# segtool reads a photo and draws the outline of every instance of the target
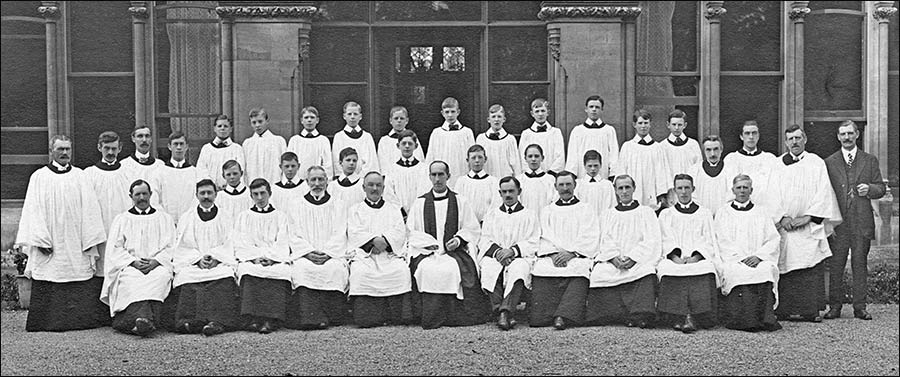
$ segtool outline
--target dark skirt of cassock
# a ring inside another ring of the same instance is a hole
[[[724,311],[722,318],[726,328],[747,331],[757,331],[769,329],[778,324],[774,309],[775,299],[771,282],[766,283],[736,286],[731,290],[730,294],[724,297]]]
[[[286,309],[291,290],[291,282],[286,280],[260,278],[249,274],[242,277],[240,285],[241,295],[241,315],[266,318],[267,319],[284,320],[286,315]]]
[[[659,283],[659,290],[657,300],[657,311],[663,314],[682,316],[689,314],[696,316],[702,322],[701,326],[710,327],[715,324],[718,310],[718,291],[716,287],[716,278],[713,273],[695,276],[663,276]]]
[[[457,261],[460,270],[463,299],[459,301],[455,294],[438,294],[418,292],[415,276],[415,272],[419,264],[426,256],[417,256],[412,259],[410,267],[412,276],[412,301],[413,315],[419,317],[423,329],[433,329],[445,326],[468,326],[482,324],[488,321],[490,316],[490,304],[489,299],[480,286],[474,262],[467,252],[458,250],[446,253]]]
[[[310,289],[302,286],[294,290],[290,297],[285,322],[286,327],[294,329],[314,329],[329,326],[338,326],[347,322],[348,312],[348,305],[346,295],[340,291],[327,291]]]
[[[825,281],[824,273],[825,269],[825,262],[821,262],[814,267],[792,271],[781,275],[778,283],[779,305],[775,311],[777,316],[788,316],[792,315],[811,316],[818,315],[820,310],[824,310],[826,302]]]
[[[26,331],[62,331],[88,329],[108,326],[111,322],[109,307],[99,299],[104,278],[94,277],[88,280],[78,282],[56,283],[47,281],[33,280],[32,285],[31,302],[26,321]]]
[[[585,304],[588,292],[589,279],[581,277],[543,277],[533,276],[532,281],[532,300],[530,308],[529,326],[534,327],[551,326],[556,317],[562,317],[572,325],[577,325],[584,322],[585,310]]]
[[[132,330],[135,326],[135,320],[139,318],[144,318],[150,320],[158,329],[162,324],[160,323],[163,313],[163,303],[160,301],[145,300],[129,304],[124,311],[116,313],[112,320],[112,327],[116,330],[126,333],[132,333]]]
[[[225,278],[203,282],[184,284],[180,286],[180,292],[174,318],[177,323],[189,322],[194,328],[200,328],[210,322],[216,322],[222,325],[227,329],[232,330],[240,326],[240,297],[238,287],[233,277]]]
[[[509,295],[504,296],[505,290],[503,283],[503,274],[501,273],[498,278],[493,292],[488,292],[493,314],[499,314],[500,311],[506,311],[514,317],[516,313],[516,307],[521,301],[523,293],[526,289],[522,280],[516,280],[511,289]]]
[[[356,325],[360,327],[372,327],[384,325],[398,325],[411,323],[413,315],[412,313],[410,293],[383,297],[361,296],[351,296],[353,312],[353,320]]]
[[[655,315],[656,304],[657,279],[656,275],[649,275],[634,281],[610,287],[588,289],[587,297],[586,322],[594,324],[604,324],[634,320],[652,320]]]

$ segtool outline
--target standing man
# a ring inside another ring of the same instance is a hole
[[[738,174],[721,160],[723,145],[721,139],[715,135],[709,135],[704,138],[702,145],[705,160],[690,167],[687,174],[694,178],[696,188],[693,192],[693,198],[700,206],[708,209],[714,214],[731,199],[730,181]]]
[[[216,136],[211,142],[202,146],[197,162],[197,168],[202,172],[215,181],[217,188],[221,189],[225,186],[226,182],[223,176],[222,165],[229,160],[234,160],[245,166],[243,149],[240,144],[233,141],[231,137],[232,129],[232,122],[227,115],[221,114],[216,119],[213,126],[213,131]]]
[[[130,157],[123,160],[121,164],[129,184],[139,179],[145,181],[149,181],[154,171],[164,165],[163,161],[157,159],[153,157],[151,152],[152,142],[152,136],[150,126],[137,126],[132,132],[131,137],[135,147],[135,151]],[[124,190],[129,187],[123,187]]]
[[[827,170],[844,222],[835,228],[835,233],[829,240],[833,255],[828,264],[830,275],[829,309],[824,318],[829,319],[839,318],[841,314],[842,300],[842,280],[848,256],[852,248],[851,266],[853,281],[852,291],[854,314],[856,318],[871,320],[872,316],[866,311],[867,277],[867,259],[871,241],[875,236],[875,224],[870,201],[884,197],[885,188],[879,168],[878,158],[858,149],[855,143],[860,133],[857,126],[852,120],[846,120],[839,126],[837,136],[842,145],[841,149],[825,159]]]
[[[109,322],[108,309],[98,300],[102,279],[94,278],[98,254],[96,247],[105,241],[105,231],[97,198],[82,170],[70,164],[72,142],[67,136],[57,135],[50,139],[51,163],[32,174],[29,180],[16,240],[16,245],[21,245],[28,256],[25,274],[33,280],[31,305],[26,322],[26,331],[62,331],[100,327]]]
[[[770,208],[770,204],[777,206],[777,197],[773,199],[769,189],[769,178],[777,162],[776,156],[771,153],[763,151],[757,146],[761,136],[757,120],[746,120],[742,126],[740,137],[743,146],[735,152],[728,154],[724,159],[724,164],[732,169],[735,174],[747,174],[753,181],[753,194],[754,202],[757,206],[764,205]]]
[[[165,211],[176,221],[176,225],[182,214],[191,209],[195,197],[194,193],[196,183],[205,177],[205,172],[200,171],[189,163],[186,158],[189,148],[185,134],[180,131],[176,131],[169,135],[168,147],[171,152],[171,158],[164,162],[164,166],[157,168],[152,175],[151,184],[157,188],[157,201],[161,210]]]
[[[775,312],[781,319],[798,314],[805,321],[822,322],[819,311],[825,308],[824,260],[832,255],[826,238],[833,233],[833,227],[841,223],[841,218],[834,192],[831,187],[825,163],[819,156],[805,151],[806,134],[799,126],[794,125],[785,130],[785,145],[789,151],[782,155],[773,174],[780,186],[775,189],[780,201],[779,211],[781,218],[777,225],[782,237],[779,263],[780,279],[778,286],[780,304]]]
[[[336,174],[342,161],[341,152],[347,148],[350,148],[356,151],[358,162],[355,167],[355,173],[359,175],[364,175],[370,171],[380,171],[380,166],[377,154],[376,147],[372,134],[362,129],[359,124],[362,119],[362,108],[358,103],[351,101],[344,104],[343,109],[343,117],[346,122],[345,127],[334,135],[332,146],[333,165]]]
[[[565,169],[576,174],[579,179],[586,174],[582,160],[587,150],[596,150],[600,153],[605,164],[598,175],[602,180],[610,176],[616,171],[619,154],[619,147],[616,132],[614,127],[602,121],[601,117],[605,102],[600,96],[592,95],[585,100],[585,111],[587,118],[583,124],[575,126],[570,135]]]
[[[669,113],[667,124],[670,134],[662,144],[662,148],[665,152],[669,170],[666,178],[670,182],[675,175],[681,173],[686,173],[690,166],[699,163],[703,161],[699,144],[697,140],[689,138],[684,132],[687,124],[686,115],[682,110],[675,110]],[[672,188],[671,184],[667,187]]]
[[[107,233],[115,216],[127,210],[133,204],[126,189],[130,183],[125,175],[125,171],[118,160],[118,155],[121,150],[121,146],[118,134],[112,131],[107,131],[100,134],[98,141],[98,148],[102,157],[100,161],[84,170],[85,177],[97,196],[103,221],[104,228]],[[97,246],[99,254],[94,274],[102,280],[104,271],[103,263],[106,245],[104,240],[103,244]]]
[[[636,133],[634,138],[625,142],[621,148],[619,164],[617,166],[617,175],[630,175],[635,181],[635,199],[644,205],[649,206],[655,210],[665,206],[670,178],[666,153],[661,143],[655,142],[650,133],[652,127],[651,123],[652,117],[650,112],[640,108],[633,113],[633,120]]]
[[[269,128],[269,116],[264,108],[254,108],[248,113],[253,133],[243,141],[243,150],[246,164],[244,165],[245,169],[246,181],[251,182],[258,178],[263,178],[268,182],[279,182],[281,174],[279,167],[280,163],[280,157],[287,148],[285,140],[282,136],[274,134]]]

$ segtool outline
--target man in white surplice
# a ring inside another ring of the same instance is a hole
[[[150,185],[146,181],[136,180],[129,189],[134,206],[116,217],[111,226],[108,239],[105,260],[105,278],[100,299],[109,304],[113,320],[112,327],[119,331],[148,337],[155,329],[162,319],[162,304],[170,292],[173,275],[171,250],[175,245],[175,228],[174,221],[168,213],[152,207],[149,202],[152,194]]]
[[[361,327],[370,327],[386,324],[398,324],[411,322],[412,316],[408,293],[411,289],[411,276],[405,254],[405,245],[407,229],[399,206],[385,201],[383,197],[384,187],[384,178],[379,172],[370,172],[362,179],[366,197],[363,202],[350,207],[348,213],[348,245],[355,252],[350,264],[349,293],[352,302],[354,322]]]
[[[479,263],[481,270],[481,286],[489,295],[494,313],[498,315],[497,326],[503,330],[509,330],[516,325],[516,308],[525,289],[531,289],[531,266],[539,244],[540,226],[537,211],[523,206],[518,199],[521,188],[519,180],[510,176],[500,179],[499,191],[504,203],[497,208],[493,208],[486,214],[479,243]]]
[[[479,284],[477,267],[470,251],[470,243],[474,246],[480,234],[479,225],[468,199],[448,189],[447,183],[450,178],[450,167],[439,159],[429,164],[429,174],[433,185],[432,189],[417,199],[412,206],[407,223],[410,230],[408,244],[414,281],[414,291],[421,294],[413,298],[414,316],[421,312],[422,328],[431,329],[447,325],[470,325],[484,323],[488,313],[488,302]]]
[[[574,194],[577,185],[575,175],[567,170],[558,174],[555,182],[559,198],[556,202],[545,207],[540,214],[541,234],[539,250],[532,271],[533,289],[532,302],[529,325],[535,327],[552,325],[559,330],[565,329],[569,324],[579,324],[584,320],[585,304],[588,291],[590,271],[600,238],[600,227],[596,213],[590,205],[579,200]]]

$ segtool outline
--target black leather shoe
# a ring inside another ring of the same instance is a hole
[[[854,317],[859,319],[868,320],[872,320],[873,318],[869,312],[865,309],[860,309],[858,310],[854,310]]]
[[[823,318],[826,319],[833,319],[840,318],[841,316],[841,307],[839,306],[831,306],[829,310],[824,316]]]
[[[783,327],[780,323],[776,322],[772,323],[765,323],[763,326],[763,330],[769,332],[781,330]]]
[[[683,323],[679,322],[677,322],[673,324],[673,328],[677,331],[682,331],[683,327]]]
[[[271,323],[269,321],[265,321],[259,328],[258,332],[261,334],[268,334],[272,332],[273,331],[273,327]]]
[[[203,335],[207,336],[211,336],[220,334],[224,332],[224,326],[216,322],[210,322],[202,328]]]
[[[261,326],[260,323],[254,321],[247,326],[246,330],[249,331],[254,332],[258,332]]]
[[[565,320],[561,317],[556,317],[554,321],[553,327],[558,330],[562,330],[566,329],[566,325]]]
[[[813,315],[811,315],[801,316],[802,320],[815,323],[819,323],[823,321],[823,319],[821,315],[817,314]]]
[[[510,329],[511,327],[508,318],[508,313],[505,311],[501,311],[498,318],[497,325],[500,329],[505,331]]]
[[[135,326],[132,331],[137,335],[144,337],[149,336],[154,330],[155,332],[155,327],[153,323],[149,319],[143,318],[137,318],[135,321]]]
[[[696,330],[697,329],[692,317],[689,313],[688,315],[685,316],[685,320],[683,325],[682,326],[682,332],[687,334],[695,332]]]

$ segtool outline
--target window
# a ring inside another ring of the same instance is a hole
[[[458,46],[454,46],[452,47],[443,47],[443,63],[441,69],[446,72],[461,72],[466,70],[465,67],[466,52],[464,47]]]
[[[366,28],[358,27],[324,27],[313,27],[310,36],[310,105],[315,106],[319,112],[320,121],[318,129],[322,134],[330,136],[341,130],[345,123],[343,119],[342,105],[350,100],[362,105],[363,115],[360,125],[367,131],[372,110],[368,102],[369,72],[369,34]]]

